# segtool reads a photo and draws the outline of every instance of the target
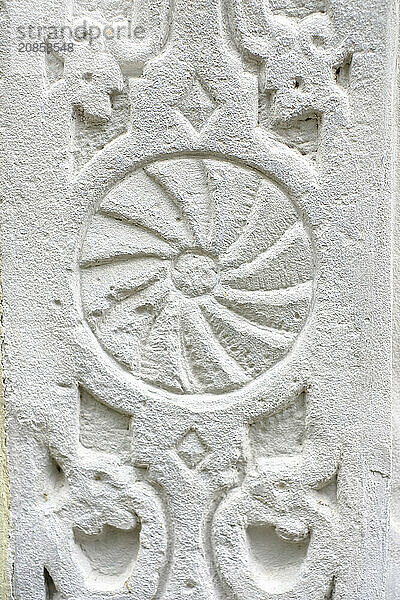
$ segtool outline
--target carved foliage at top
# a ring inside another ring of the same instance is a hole
[[[85,29],[77,19],[71,23],[71,30],[77,31],[80,26],[82,30],[81,39],[72,41],[67,39],[64,47],[59,41],[58,45],[61,49],[46,55],[47,78],[50,86],[49,93],[50,98],[58,99],[61,93],[72,108],[80,109],[86,117],[96,122],[107,121],[111,115],[111,94],[122,90],[123,82],[121,71],[116,61],[108,52],[103,41],[99,40],[96,44],[92,44],[85,36],[84,32],[96,24],[92,21],[86,22]],[[69,44],[74,47],[71,52],[68,48]],[[49,44],[53,41],[49,39]]]
[[[260,86],[263,91],[274,91],[274,108],[275,118],[286,120],[300,115],[308,111],[316,111],[320,114],[327,113],[339,107],[343,102],[343,95],[337,85],[336,70],[349,52],[341,45],[333,28],[328,14],[320,11],[314,12],[302,19],[290,18],[285,14],[273,12],[268,4],[255,0],[234,0],[232,17],[234,36],[241,50],[260,60],[262,65]]]
[[[259,67],[259,124],[274,134],[280,141],[312,158],[316,158],[322,119],[333,117],[343,121],[346,117],[347,96],[345,92],[349,85],[352,61],[352,48],[345,44],[333,27],[331,17],[324,0],[270,0],[266,2],[259,0],[235,0],[231,4],[213,0],[211,8],[222,19],[222,13],[227,10],[231,37],[244,57],[256,61]],[[95,10],[83,1],[77,8],[80,14],[73,23],[74,27],[103,30],[108,18],[114,30],[126,30],[128,22],[143,30],[143,37],[113,35],[75,42],[75,52],[61,54],[63,65],[62,80],[55,85],[62,85],[66,96],[71,105],[78,108],[98,125],[110,119],[113,96],[131,85],[130,81],[141,77],[147,62],[161,52],[171,31],[170,23],[183,18],[188,12],[173,7],[168,0],[160,0],[154,3],[138,2],[131,10],[123,3],[116,3],[117,15],[106,2],[101,10]],[[192,89],[186,90],[176,106],[193,126],[195,132],[199,132],[216,107],[215,101],[201,81],[194,79]],[[162,76],[161,63],[167,68],[171,67],[165,57],[186,52],[175,40],[162,60],[147,73],[152,78]],[[103,132],[103,145],[124,130],[117,122],[116,133]],[[227,55],[221,58],[219,68],[225,69],[232,59]],[[181,86],[184,82],[178,77],[169,79],[168,86]],[[224,73],[235,80],[238,65]],[[224,47],[222,41],[223,32],[221,27],[220,49]],[[212,82],[214,87],[220,85],[217,80]],[[94,146],[103,147],[94,140]],[[183,32],[188,28],[181,23]],[[129,107],[125,121],[129,120]],[[189,44],[186,51],[191,52]]]
[[[146,0],[138,2],[133,9],[130,3],[115,3],[114,8],[105,3],[76,2],[76,13],[69,24],[65,24],[64,41],[73,43],[73,51],[61,46],[61,50],[52,51],[47,58],[51,97],[60,89],[70,105],[81,110],[86,117],[100,123],[109,119],[111,115],[111,95],[123,90],[123,77],[140,75],[146,61],[159,52],[167,34],[169,0],[148,3]],[[58,72],[54,82],[54,66]],[[72,37],[68,37],[69,29],[72,33]],[[134,18],[134,28],[130,27]],[[107,35],[107,25],[111,33]],[[134,31],[141,32],[134,35]]]
[[[324,0],[295,1],[291,0],[272,0],[265,2],[258,0],[235,0],[230,10],[230,20],[234,39],[243,55],[259,63],[259,124],[269,130],[282,142],[315,160],[318,147],[321,121],[326,118],[346,122],[347,96],[352,60],[352,48],[342,41],[332,25],[330,16]]]

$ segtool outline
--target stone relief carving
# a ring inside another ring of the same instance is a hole
[[[128,597],[136,587],[140,589],[141,597],[155,598],[162,587],[168,560],[167,555],[168,546],[167,517],[163,503],[156,489],[146,481],[141,471],[132,465],[132,434],[130,418],[105,406],[85,390],[80,389],[79,439],[75,442],[74,452],[64,453],[55,447],[49,450],[49,480],[44,496],[45,505],[43,509],[48,520],[48,555],[45,562],[44,578],[50,598],[98,597],[97,594],[121,592],[118,597]]]
[[[306,394],[302,393],[295,402],[282,412],[263,419],[250,425],[249,431],[248,464],[245,477],[240,488],[234,489],[218,507],[213,530],[213,542],[217,567],[226,585],[239,597],[247,598],[272,599],[278,594],[285,598],[329,597],[337,569],[337,544],[340,533],[339,518],[336,508],[336,467],[333,463],[317,467],[315,451],[307,435],[306,416]]]
[[[149,383],[176,393],[221,393],[245,384],[279,361],[291,348],[307,317],[312,298],[313,259],[310,239],[292,203],[279,188],[256,172],[225,161],[194,158],[178,158],[152,163],[121,182],[102,200],[88,228],[82,249],[81,260],[82,298],[86,319],[105,349],[127,368]]]
[[[352,51],[348,44],[341,42],[338,34],[332,27],[326,2],[268,2],[234,0],[231,7],[234,38],[241,52],[256,61],[259,66],[259,124],[272,132],[279,140],[312,159],[317,159],[319,139],[322,127],[332,127],[332,121],[346,120],[347,99],[345,94],[351,66]]]
[[[307,329],[322,333],[329,357],[329,334],[338,335],[323,304],[332,288],[323,288],[330,276],[340,279],[331,264],[323,264],[325,249],[333,243],[326,234],[327,195],[320,185],[318,166],[322,138],[332,138],[348,121],[353,48],[336,30],[325,0],[180,0],[131,3],[81,0],[72,11],[73,22],[102,26],[110,19],[116,25],[129,18],[145,28],[145,39],[80,41],[72,54],[50,54],[46,59],[49,121],[56,106],[63,114],[54,126],[63,135],[70,165],[68,179],[76,236],[66,242],[69,280],[65,302],[75,327],[66,354],[75,356],[73,382],[59,384],[76,410],[72,415],[75,438],[67,442],[54,430],[42,458],[47,475],[41,500],[47,546],[40,592],[54,600],[151,598],[209,600],[232,598],[255,600],[336,600],[342,564],[341,463],[342,435],[335,422],[334,383],[316,375],[314,338]]]
[[[310,232],[303,210],[292,200],[280,177],[269,177],[217,147],[213,152],[193,153],[190,147],[174,156],[151,157],[142,166],[110,179],[86,219],[79,253],[81,301],[84,319],[103,349],[117,363],[121,378],[128,372],[146,384],[164,398],[195,395],[198,408],[208,409],[202,394],[224,396],[242,388],[273,368],[291,351],[309,315],[313,300],[315,260]],[[291,598],[328,597],[336,575],[338,518],[335,501],[322,494],[337,472],[334,452],[319,464],[318,451],[307,438],[305,393],[287,398],[285,411],[256,410],[253,422],[228,418],[222,427],[222,446],[231,443],[229,428],[236,428],[233,457],[222,460],[208,427],[189,415],[172,425],[172,436],[160,469],[155,468],[156,454],[150,450],[157,436],[150,410],[127,411],[143,425],[131,431],[129,417],[105,406],[82,389],[79,443],[76,458],[60,457],[57,463],[66,474],[68,501],[57,510],[67,526],[61,543],[74,549],[66,558],[61,549],[56,562],[46,564],[46,584],[67,599],[79,589],[91,594],[118,591],[120,597],[140,589],[140,598],[152,598],[159,588],[157,576],[167,569],[168,518],[175,531],[166,598],[174,598],[178,590],[197,598],[213,598],[217,587],[244,598]],[[174,3],[169,30],[167,2],[138,10],[153,27],[145,43],[112,42],[80,50],[90,63],[76,55],[64,68],[63,81],[75,112],[75,154],[96,161],[103,142],[114,144],[129,144],[128,133],[158,118],[157,99],[166,107],[168,118],[160,126],[168,135],[178,126],[193,140],[215,129],[217,120],[238,115],[239,105],[232,101],[236,92],[257,114],[245,114],[251,128],[263,127],[281,146],[283,168],[291,169],[291,147],[315,159],[322,119],[342,119],[347,98],[339,86],[339,53],[329,19],[320,3],[299,6],[284,4],[199,2],[190,9],[181,2]],[[120,138],[105,131],[115,111],[113,97],[124,90],[125,125],[119,126]],[[190,21],[196,10],[209,12],[207,30],[199,31]],[[242,62],[255,59],[262,65],[254,70],[250,96]],[[229,84],[206,72],[218,62],[219,73],[229,73]],[[199,506],[191,509],[193,484],[199,488]],[[241,52],[240,59],[224,46],[228,38]],[[75,582],[64,583],[61,572],[76,572]],[[200,39],[204,57],[186,44]],[[123,464],[111,470],[110,448]],[[134,473],[138,465],[145,468],[145,482]],[[153,94],[155,99],[150,113],[144,103]],[[292,50],[285,56],[280,51],[285,44]],[[90,139],[88,151],[82,150],[86,136]],[[170,135],[171,152],[179,150]],[[172,516],[165,516],[167,497]],[[151,438],[146,457],[142,447]],[[160,498],[154,485],[164,489]],[[185,584],[180,580],[186,567]]]

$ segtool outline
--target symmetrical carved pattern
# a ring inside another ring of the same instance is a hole
[[[114,188],[101,202],[87,232],[81,255],[83,304],[86,317],[93,331],[107,350],[124,365],[146,381],[176,393],[220,392],[232,390],[256,377],[283,357],[292,346],[307,317],[312,295],[313,260],[310,240],[292,203],[279,188],[256,172],[227,162],[208,159],[184,158],[153,163],[136,172]]]
[[[43,95],[40,105],[47,135],[46,168],[55,191],[45,206],[59,239],[46,239],[36,259],[44,273],[28,329],[35,331],[34,316],[45,314],[35,385],[19,402],[36,402],[29,426],[39,455],[38,478],[20,492],[28,499],[15,520],[20,534],[31,524],[27,515],[38,500],[40,550],[27,548],[34,590],[16,556],[17,599],[90,600],[180,600],[188,596],[195,600],[324,600],[344,597],[342,523],[346,521],[354,548],[360,549],[356,495],[358,459],[335,416],[340,410],[349,429],[354,420],[355,379],[366,373],[359,342],[365,327],[353,288],[375,289],[368,277],[363,282],[357,271],[367,235],[357,224],[364,215],[360,188],[341,195],[341,181],[350,176],[354,131],[350,125],[354,68],[364,69],[373,44],[357,63],[357,42],[336,27],[348,13],[345,1],[328,0],[80,0],[70,7],[71,27],[125,27],[128,19],[145,34],[137,38],[99,35],[75,41],[74,52],[54,52],[42,57]],[[28,218],[39,239],[48,233],[40,201]],[[338,169],[342,141],[350,163],[347,171]],[[366,132],[369,125],[364,105],[357,116]],[[371,224],[377,217],[376,203],[369,214]],[[364,273],[376,272],[368,262]],[[375,171],[369,179],[378,186]]]
[[[87,323],[104,350],[128,371],[163,394],[197,395],[202,408],[201,394],[224,394],[240,389],[281,361],[293,347],[311,311],[316,260],[305,218],[284,187],[241,161],[220,157],[211,152],[181,154],[152,160],[120,177],[96,203],[85,229],[79,258],[82,308]],[[234,450],[235,459],[218,459],[204,429],[189,420],[173,435],[168,452],[183,478],[176,506],[184,505],[194,521],[182,529],[179,514],[175,527],[196,544],[197,520],[222,487],[232,489],[211,518],[211,529],[205,543],[215,555],[208,569],[236,596],[251,599],[324,597],[330,592],[335,571],[336,501],[336,459],[329,457],[316,467],[317,454],[308,437],[306,396],[304,392],[281,413],[263,412],[249,425],[245,448]],[[258,60],[258,124],[289,152],[293,148],[309,158],[317,159],[321,129],[344,111],[350,56],[338,48],[323,2],[236,2],[224,5],[211,1],[218,19],[225,19],[244,62]],[[171,117],[196,140],[212,129],[230,101],[195,58],[176,63],[172,51],[174,36],[190,11],[178,2],[173,11],[172,42],[158,62],[145,63],[165,43],[165,35],[152,33],[145,44],[107,40],[107,47],[120,66],[127,93],[123,102],[140,106],[146,94],[154,94],[166,70],[183,69],[180,76],[159,91],[166,95]],[[72,532],[86,571],[86,587],[119,590],[123,579],[133,574],[143,533],[140,519],[118,520],[105,516],[95,526],[75,520]],[[128,462],[132,448],[127,417],[112,411],[82,392],[80,445],[93,453],[111,448]],[[94,147],[123,131],[112,111],[110,133],[100,120],[102,109],[90,110],[84,97],[72,102],[76,109],[75,137],[81,162],[95,156]],[[180,550],[178,538],[167,597],[175,598],[175,582],[188,557]],[[200,507],[192,507],[190,477],[202,477],[212,471],[207,490],[198,478]],[[225,54],[213,48],[218,40],[204,37],[210,55],[225,69]],[[155,458],[142,459],[156,480],[162,479],[171,499],[174,493],[162,474],[155,475]],[[196,593],[199,582],[192,566],[183,593]],[[203,570],[201,598],[212,598],[213,586]],[[104,424],[104,436],[99,441],[91,425],[94,416]],[[113,571],[102,561],[109,552],[116,552]],[[116,82],[103,88],[109,95],[123,87]],[[179,35],[199,36],[188,23]],[[289,45],[289,51],[282,55],[281,47]],[[145,87],[153,80],[155,91]]]

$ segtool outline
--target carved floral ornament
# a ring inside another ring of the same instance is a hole
[[[242,161],[209,148],[194,152],[193,147],[176,154],[147,156],[145,165],[109,182],[108,190],[97,202],[85,227],[79,257],[80,293],[83,315],[90,331],[125,382],[127,371],[133,394],[139,379],[150,393],[156,387],[161,398],[194,396],[212,395],[223,395],[245,387],[280,363],[293,350],[313,307],[315,257],[311,227],[283,184]],[[185,412],[166,445],[160,406],[147,422],[148,431],[139,431],[132,443],[135,416],[122,426],[117,411],[100,415],[109,398],[93,398],[81,389],[80,451],[71,463],[61,456],[62,467],[84,480],[90,476],[86,498],[79,497],[81,486],[71,483],[69,492],[74,499],[67,516],[75,525],[60,542],[66,547],[74,542],[86,561],[86,575],[78,575],[79,585],[97,600],[102,592],[116,592],[125,600],[137,584],[137,598],[143,600],[164,594],[169,600],[186,595],[196,590],[196,600],[215,600],[214,584],[245,600],[322,600],[333,593],[336,571],[337,501],[336,488],[337,454],[332,452],[319,461],[316,446],[311,444],[305,393],[294,394],[289,412],[281,405],[273,414],[264,412],[261,402],[252,423],[229,421],[229,410],[219,424],[227,445],[218,454],[200,416]],[[208,1],[217,10],[242,61],[257,66],[260,109],[266,101],[267,116],[258,120],[271,136],[262,137],[263,152],[270,151],[269,142],[278,143],[283,167],[307,162],[306,171],[315,174],[306,140],[294,143],[282,136],[282,123],[346,119],[345,68],[350,52],[339,44],[323,0],[303,2],[250,0]],[[168,2],[142,2],[139,11],[147,32],[146,40],[98,40],[93,46],[83,41],[72,55],[64,57],[64,74],[56,86],[63,89],[71,106],[78,108],[97,125],[112,116],[111,95],[128,85],[165,78],[164,98],[173,85],[159,66],[176,48],[168,42],[175,16]],[[173,106],[190,124],[191,143],[200,143],[218,108],[218,102],[193,62],[181,60],[185,74],[177,79]],[[83,432],[96,408],[85,412],[87,404],[103,406],[99,414],[122,468],[113,470],[111,459],[94,435]],[[107,540],[134,554],[132,561],[121,561],[118,575],[106,573],[95,550]],[[180,536],[190,539],[194,557],[187,559]],[[113,442],[123,432],[129,436],[128,450]],[[96,479],[95,466],[99,464],[107,476]],[[148,454],[137,465],[132,455],[134,444],[135,455]],[[205,8],[204,0],[196,0],[191,8]],[[77,563],[76,556],[65,561],[66,569]],[[72,584],[65,595],[71,600],[75,592]],[[179,0],[180,14],[191,12]],[[166,466],[162,474],[156,470],[163,459]],[[57,565],[49,565],[49,572],[56,573]],[[95,156],[88,170],[101,160]],[[54,575],[56,587],[64,583]],[[144,544],[138,551],[138,535]],[[321,553],[325,562],[318,570]],[[194,516],[190,524],[186,512]],[[163,589],[162,577],[169,581]]]
[[[260,94],[270,96],[272,101],[268,126],[298,118],[317,117],[329,117],[336,112],[338,118],[343,118],[347,102],[346,91],[348,73],[353,51],[352,45],[343,42],[332,28],[326,0],[305,2],[244,0],[225,1],[219,0],[222,18],[228,23],[232,38],[245,59],[255,60],[260,65],[259,74]],[[128,77],[140,75],[148,62],[162,51],[168,39],[172,10],[170,0],[162,0],[152,3],[141,0],[137,3],[135,15],[138,24],[145,32],[144,39],[102,35],[94,39],[82,37],[75,44],[75,51],[60,53],[64,64],[65,93],[72,105],[80,107],[90,117],[101,120],[110,118],[111,108],[106,96],[121,91],[123,75]],[[100,14],[95,18],[91,12],[73,20],[73,28],[105,30],[107,23]],[[126,27],[126,20],[115,19],[110,22],[114,30]]]
[[[155,162],[133,174],[115,187],[102,201],[87,232],[81,255],[82,300],[87,321],[104,348],[123,365],[144,380],[154,385],[179,394],[208,392],[219,393],[240,387],[262,373],[282,358],[292,346],[307,317],[312,297],[313,260],[310,240],[292,203],[280,189],[255,171],[221,160],[183,158]]]
[[[224,392],[240,387],[279,361],[291,348],[306,319],[311,300],[312,261],[309,237],[288,198],[282,200],[280,216],[275,208],[284,193],[272,183],[257,181],[255,173],[225,161],[187,159],[153,164],[120,184],[100,203],[82,248],[82,295],[85,317],[103,347],[120,363],[148,383],[176,393]],[[299,140],[284,139],[289,147],[298,147],[302,154],[315,158],[318,131],[322,117],[338,117],[346,103],[344,91],[337,85],[336,68],[345,52],[334,45],[336,40],[323,2],[310,3],[287,13],[278,3],[236,1],[219,5],[231,28],[233,38],[245,57],[259,60],[260,107],[268,94],[268,119],[259,121],[282,141],[280,124],[299,119],[290,133],[299,127]],[[144,40],[96,40],[92,53],[108,51],[125,73],[140,71],[151,56],[157,54],[167,39],[166,17],[171,9],[167,1],[157,13],[145,3],[142,8],[143,22],[157,23]],[[191,85],[175,106],[193,126],[193,132],[200,133],[218,107],[202,81],[195,76]],[[212,339],[213,355],[204,364],[201,357],[209,352],[186,338],[185,323],[197,322],[199,336]],[[242,192],[244,206],[234,225],[223,214],[231,198],[239,206]],[[223,180],[239,180],[241,172],[251,188],[223,189]],[[191,291],[196,281],[189,281],[195,265],[208,282]],[[262,227],[269,228],[268,219],[274,232],[263,244],[258,239]],[[256,272],[271,269],[271,280],[255,283]],[[232,245],[231,252],[244,252],[240,271],[240,259],[230,263],[227,243]],[[154,340],[169,329],[169,337],[163,348],[154,346]],[[117,228],[124,245],[118,250],[111,234],[111,228]],[[292,234],[298,237],[287,254],[279,254]],[[192,374],[190,365],[201,365],[205,373]],[[93,298],[96,280],[100,285],[98,299]],[[279,281],[285,271],[290,273],[287,281]],[[88,113],[100,115],[100,110],[83,109]],[[186,185],[185,177],[192,179],[192,190]],[[214,379],[209,373],[211,364],[215,371]],[[195,215],[198,201],[202,212]],[[276,302],[275,315],[271,305]]]

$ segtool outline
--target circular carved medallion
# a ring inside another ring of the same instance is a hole
[[[81,250],[81,290],[84,315],[92,331],[108,354],[143,381],[176,394],[225,393],[245,385],[277,363],[292,347],[307,318],[312,298],[313,261],[311,243],[303,223],[287,195],[273,182],[255,170],[224,160],[187,157],[156,161],[134,172],[119,183],[102,199],[89,225]]]

